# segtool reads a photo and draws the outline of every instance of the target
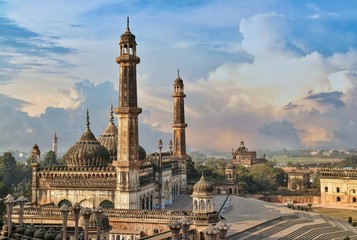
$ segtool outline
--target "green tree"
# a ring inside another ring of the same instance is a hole
[[[14,173],[16,173],[16,161],[15,159],[10,152],[5,152],[0,158],[0,171],[2,178],[3,183],[5,184],[6,188],[10,188],[13,183],[16,182],[17,179],[15,178],[21,177]]]
[[[283,172],[277,168],[272,167],[265,164],[255,164],[249,169],[253,179],[258,188],[257,190],[261,192],[266,191],[272,191],[277,190],[279,186],[282,182],[283,176]]]
[[[57,157],[54,151],[50,150],[51,151],[47,152],[46,157],[45,155],[44,161],[43,161],[40,163],[42,167],[45,167],[58,165]]]

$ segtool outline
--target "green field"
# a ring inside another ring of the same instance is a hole
[[[342,160],[342,159],[337,158],[319,157],[312,157],[314,156],[308,157],[293,157],[285,155],[281,155],[277,156],[273,156],[267,160],[272,161],[279,163],[289,163],[287,162],[296,163],[325,163],[338,162]]]

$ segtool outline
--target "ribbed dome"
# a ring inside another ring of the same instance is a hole
[[[24,234],[26,236],[32,237],[37,230],[35,226],[33,225],[35,224],[30,224],[25,231]]]
[[[213,191],[213,187],[212,184],[211,184],[204,179],[204,176],[202,176],[200,180],[193,186],[193,191],[197,193],[204,193],[211,192]]]
[[[45,234],[46,234],[47,231],[43,228],[43,227],[42,225],[34,234],[34,238],[41,239],[43,239]]]
[[[147,154],[146,153],[145,149],[141,146],[139,144],[139,160],[145,160]]]
[[[112,159],[116,159],[117,155],[118,134],[118,129],[115,125],[113,119],[114,121],[113,112],[113,107],[111,107],[111,111],[109,124],[108,125],[104,131],[97,140],[109,151],[110,157]]]
[[[67,152],[64,157],[68,166],[106,166],[109,161],[109,152],[104,146],[99,143],[91,131],[89,127],[89,121],[88,110],[87,113],[87,127],[85,131],[78,142],[75,143]]]
[[[27,226],[24,222],[19,225],[18,226],[15,230],[15,232],[18,234],[22,234],[20,235],[24,234],[25,230],[26,232]]]
[[[56,237],[58,233],[54,228],[50,228],[44,236],[44,238],[42,239],[47,240],[55,240]]]

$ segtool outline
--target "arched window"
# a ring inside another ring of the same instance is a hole
[[[202,210],[206,209],[206,205],[204,200],[201,200],[200,203],[200,209],[204,209]]]
[[[356,197],[353,197],[352,201],[354,202],[352,203],[356,203]]]
[[[340,203],[341,199],[338,195],[337,200],[338,203],[339,201]]]
[[[65,204],[68,206],[66,207],[72,207],[72,205],[70,201],[66,199],[61,200],[58,204],[58,207],[60,207]]]
[[[197,210],[198,208],[198,203],[196,199],[194,201],[194,210]]]
[[[229,194],[232,194],[232,188],[229,188]]]
[[[150,198],[150,208],[152,211],[153,207],[153,195],[151,195]]]
[[[103,208],[107,208],[106,209],[110,208],[114,208],[114,203],[108,200],[106,200],[102,201],[99,205]]]

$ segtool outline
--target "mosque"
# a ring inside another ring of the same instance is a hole
[[[86,126],[84,132],[77,142],[64,154],[65,166],[40,167],[40,149],[36,144],[33,148],[31,154],[32,176],[32,205],[24,208],[23,213],[23,222],[30,221],[38,224],[48,222],[55,224],[62,224],[60,209],[65,206],[72,207],[79,205],[83,208],[95,208],[100,206],[105,209],[111,227],[110,234],[110,239],[136,239],[169,230],[168,225],[172,220],[179,219],[186,215],[193,221],[193,226],[201,232],[211,223],[218,223],[218,216],[214,209],[213,186],[203,178],[193,187],[194,192],[192,201],[193,209],[185,212],[165,209],[166,206],[171,205],[174,198],[187,192],[187,172],[186,168],[189,157],[186,152],[185,117],[184,99],[185,97],[183,80],[178,75],[173,84],[173,140],[169,144],[169,151],[162,151],[163,141],[158,142],[159,152],[146,157],[145,149],[139,145],[138,115],[143,111],[138,107],[137,94],[137,75],[136,66],[141,62],[137,54],[135,34],[131,34],[128,17],[126,31],[120,36],[120,55],[115,59],[119,66],[119,101],[117,109],[112,107],[108,125],[101,135],[97,139],[91,131],[89,113],[87,109]],[[69,214],[68,224],[74,226],[75,220],[73,215]],[[114,114],[118,115],[118,128],[114,122]],[[14,219],[20,219],[20,213],[15,211]],[[56,148],[57,142],[55,138],[52,146]]]

